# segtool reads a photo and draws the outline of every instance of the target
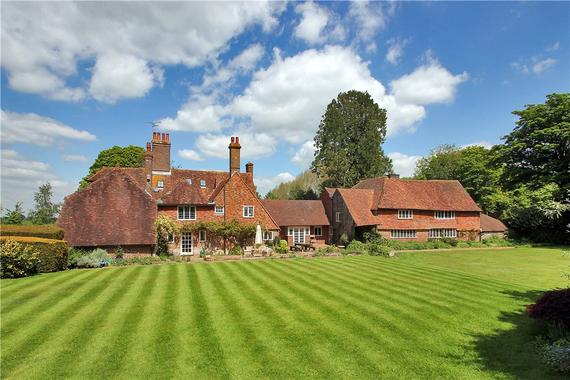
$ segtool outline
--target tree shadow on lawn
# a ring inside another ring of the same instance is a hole
[[[501,377],[521,379],[567,379],[564,375],[553,370],[543,363],[535,350],[534,343],[537,336],[543,332],[536,322],[527,316],[525,310],[502,312],[498,318],[499,321],[511,324],[512,328],[505,330],[495,330],[492,334],[480,335],[475,335],[475,348],[479,356],[478,363],[488,370],[493,372],[493,377]],[[533,290],[524,292],[514,291],[507,291],[503,293],[515,299],[522,305],[527,305],[532,303],[542,295],[544,291]]]

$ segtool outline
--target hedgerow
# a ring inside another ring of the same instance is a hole
[[[16,236],[37,237],[49,239],[62,240],[64,237],[64,233],[63,229],[57,226],[53,225],[8,225],[4,224],[0,226],[0,236]]]
[[[0,244],[3,248],[7,241],[14,241],[26,246],[32,247],[36,252],[36,256],[38,260],[37,267],[37,272],[51,272],[65,270],[67,266],[67,256],[69,247],[66,241],[60,240],[20,236],[0,236]]]
[[[8,239],[2,242],[0,252],[0,259],[1,263],[0,270],[0,278],[14,278],[30,276],[37,273],[38,265],[39,261],[36,249],[28,245],[19,243],[13,240]]]

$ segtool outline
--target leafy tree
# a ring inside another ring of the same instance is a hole
[[[23,211],[23,209],[22,202],[18,201],[15,205],[13,210],[7,210],[7,212],[4,218],[3,219],[3,223],[8,224],[22,224],[25,218]]]
[[[140,147],[131,145],[126,147],[114,146],[111,148],[101,151],[96,159],[89,169],[88,174],[81,180],[79,188],[82,189],[89,185],[88,179],[92,176],[99,170],[104,167],[143,167],[144,165],[145,150]]]
[[[386,110],[379,107],[368,93],[351,90],[340,94],[328,105],[320,123],[315,139],[315,157],[311,167],[312,171],[320,178],[325,178],[323,185],[333,187],[351,187],[361,180],[385,174],[392,171],[392,162],[383,152],[381,145],[385,140],[386,130]]]
[[[59,212],[61,205],[53,203],[52,200],[53,193],[51,184],[48,182],[39,186],[38,191],[34,195],[35,206],[34,210],[30,213],[29,218],[33,224],[49,224],[54,223]]]
[[[318,199],[321,186],[321,182],[315,174],[309,170],[307,170],[298,175],[291,181],[282,183],[277,186],[266,194],[265,199]]]
[[[414,175],[416,179],[457,179],[457,162],[460,155],[460,149],[454,145],[446,144],[437,147],[431,151],[429,155],[418,160],[416,164],[416,169]]]

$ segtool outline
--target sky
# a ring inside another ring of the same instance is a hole
[[[101,3],[1,2],[1,205],[11,209],[16,201],[22,201],[26,210],[33,208],[33,195],[40,183],[51,182],[57,202],[74,191],[99,152],[112,146],[145,145],[152,135],[152,123],[158,124],[158,131],[171,133],[173,166],[189,169],[227,170],[229,136],[240,136],[243,163],[253,161],[256,185],[262,194],[308,168],[313,156],[313,138],[328,103],[344,90],[366,90],[388,114],[387,137],[382,149],[392,158],[396,174],[412,176],[416,161],[440,144],[492,146],[513,129],[516,119],[510,112],[544,101],[547,94],[570,91],[570,2],[323,2]]]

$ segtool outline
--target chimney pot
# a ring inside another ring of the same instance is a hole
[[[239,137],[236,137],[236,143],[239,143]]]

